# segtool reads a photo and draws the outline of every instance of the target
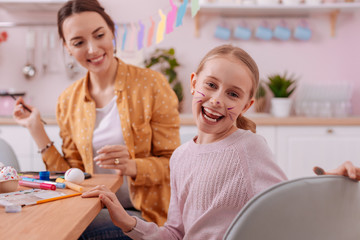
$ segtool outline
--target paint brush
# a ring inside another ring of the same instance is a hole
[[[32,112],[31,109],[30,109],[25,105],[21,103],[20,103],[24,109],[31,113]],[[17,100],[15,96],[11,94],[8,95],[10,96],[16,101]],[[40,119],[43,124],[48,124],[42,119]]]

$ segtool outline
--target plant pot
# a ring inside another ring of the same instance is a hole
[[[276,117],[288,117],[290,114],[291,109],[292,105],[292,99],[288,98],[272,98],[271,101],[271,114]]]

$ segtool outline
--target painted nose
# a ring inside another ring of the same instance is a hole
[[[210,101],[211,104],[216,105],[220,104],[220,101],[216,98],[211,98]]]

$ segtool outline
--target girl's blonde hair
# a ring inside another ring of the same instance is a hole
[[[197,69],[196,74],[199,74],[203,69],[207,61],[214,58],[219,57],[231,57],[238,60],[246,65],[252,74],[252,87],[250,91],[249,98],[250,100],[254,96],[259,84],[259,71],[257,65],[251,56],[241,48],[230,45],[222,45],[213,49],[207,53],[201,61]],[[256,124],[249,119],[241,115],[239,115],[236,121],[236,126],[241,129],[249,130],[255,133],[256,131]]]

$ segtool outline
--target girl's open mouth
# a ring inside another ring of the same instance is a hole
[[[224,115],[222,115],[213,111],[210,110],[210,109],[203,107],[201,107],[202,111],[202,114],[205,119],[211,122],[214,122],[215,123],[219,121],[224,118]]]

